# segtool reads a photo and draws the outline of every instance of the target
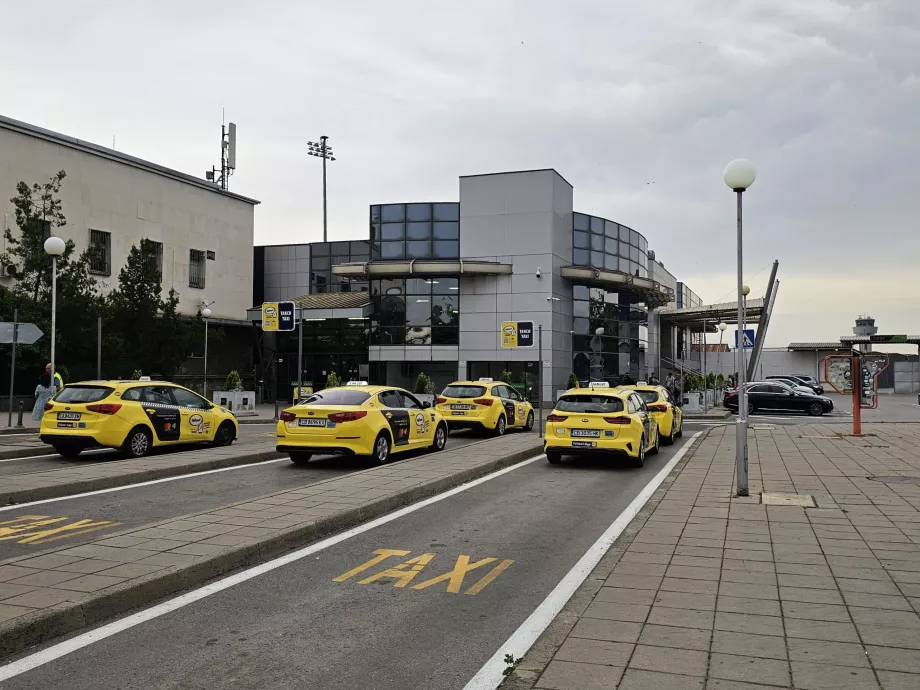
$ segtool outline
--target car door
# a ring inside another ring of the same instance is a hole
[[[403,405],[407,412],[410,431],[410,445],[420,447],[429,447],[433,441],[434,427],[433,423],[434,415],[429,411],[423,408],[421,402],[411,394],[405,391],[398,391],[403,401]]]
[[[179,408],[180,416],[180,441],[185,442],[198,442],[212,440],[215,432],[211,410],[211,404],[203,398],[192,392],[183,388],[172,387],[171,391],[174,399]]]
[[[509,397],[514,407],[514,419],[513,417],[514,426],[521,427],[525,426],[527,418],[527,407],[523,395],[513,387],[505,385],[509,393]]]
[[[179,408],[171,393],[171,386],[163,385],[150,385],[143,388],[140,397],[140,402],[154,432],[158,443],[174,443],[180,441],[180,417]]]
[[[510,388],[503,384],[493,386],[492,391],[492,396],[500,399],[506,418],[506,426],[514,426],[516,417],[515,414],[515,402],[512,398]]]
[[[399,391],[393,390],[386,390],[377,395],[381,408],[381,412],[388,424],[392,435],[394,451],[399,451],[410,447],[411,439],[408,410],[404,406],[405,402]]]
[[[636,393],[631,393],[628,399],[628,409],[632,411],[641,422],[645,436],[647,445],[651,443],[652,435],[651,427],[652,425],[652,419],[645,403]]]

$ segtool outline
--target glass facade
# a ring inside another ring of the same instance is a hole
[[[432,203],[414,203],[375,205],[370,207],[370,240],[375,260],[427,258],[441,258],[450,259],[459,257],[459,203],[454,202]]]
[[[459,317],[460,311],[459,282],[457,278],[438,277],[434,278],[401,278],[371,281],[371,293],[373,301],[373,314],[371,328],[371,344],[380,345],[459,345]]]
[[[636,380],[644,376],[648,343],[647,310],[636,302],[636,297],[627,294],[607,293],[604,289],[575,285],[573,289],[573,371],[581,381],[596,380],[606,380],[613,384],[618,383],[625,377]]]
[[[579,266],[587,266],[626,273],[633,276],[648,277],[647,264],[648,243],[644,236],[632,229],[609,220],[579,213],[573,213],[573,264]]]
[[[319,242],[310,244],[310,293],[343,292],[351,292],[368,291],[368,284],[366,280],[353,280],[349,278],[340,276],[333,276],[331,270],[332,266],[352,262],[365,262],[370,260],[370,244],[366,241],[341,241],[337,242]]]

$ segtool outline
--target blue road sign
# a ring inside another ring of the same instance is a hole
[[[744,349],[750,349],[754,348],[755,340],[755,333],[754,329],[744,329]],[[735,348],[738,349],[738,332],[736,329],[735,334]]]

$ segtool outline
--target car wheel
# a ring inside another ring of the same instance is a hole
[[[645,463],[646,447],[646,441],[644,435],[643,435],[640,440],[638,453],[635,459],[634,458],[635,464],[639,467],[643,467]]]
[[[748,403],[747,407],[748,411],[748,415],[750,415],[754,413],[754,408],[755,410],[753,403],[749,402]]]
[[[374,444],[373,454],[372,456],[375,461],[376,462],[381,465],[385,464],[389,458],[390,452],[390,443],[389,438],[386,432],[381,432],[377,437]]]
[[[439,451],[445,448],[447,441],[448,433],[446,425],[442,423],[436,429],[433,442],[431,449],[434,451]]]
[[[506,420],[504,414],[500,415],[500,416],[495,428],[494,433],[495,436],[503,436],[506,431]]]
[[[824,409],[822,403],[814,402],[809,405],[808,411],[809,415],[814,416],[820,416],[824,414]]]
[[[294,464],[301,465],[305,465],[311,460],[312,454],[307,452],[299,451],[288,452],[291,460]]]
[[[656,432],[655,444],[648,452],[649,455],[658,455],[660,448],[660,431]]]
[[[535,418],[532,410],[528,415],[524,428],[525,431],[531,431],[534,426],[534,420]]]
[[[677,432],[677,421],[676,417],[671,420],[671,426],[669,435],[664,438],[663,441],[665,445],[674,445]]]
[[[682,419],[679,425],[676,432],[674,435],[675,438],[681,438],[683,433],[682,426]]]
[[[554,452],[549,452],[549,450],[546,454],[547,459],[550,464],[559,464],[561,460],[561,454]]]
[[[128,435],[123,444],[122,449],[125,454],[131,458],[139,458],[145,456],[150,452],[152,445],[152,438],[150,433],[145,427],[135,427]]]
[[[54,446],[55,452],[65,458],[75,458],[81,454],[82,448],[78,446],[64,445]]]
[[[229,421],[225,421],[220,424],[213,440],[212,445],[217,446],[228,446],[232,444],[235,439],[235,431],[233,423]]]

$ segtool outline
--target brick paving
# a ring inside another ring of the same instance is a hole
[[[818,424],[803,426],[760,426],[749,435],[750,498],[733,498],[734,428],[715,428],[700,442],[618,560],[607,563],[604,584],[572,614],[559,617],[570,628],[549,663],[525,658],[508,686],[561,690],[719,689],[726,690],[781,688],[862,690],[920,689],[920,483],[888,483],[867,479],[871,476],[920,478],[920,424],[864,424],[865,438],[847,438],[839,425]],[[760,491],[813,494],[818,507],[761,505]]]

